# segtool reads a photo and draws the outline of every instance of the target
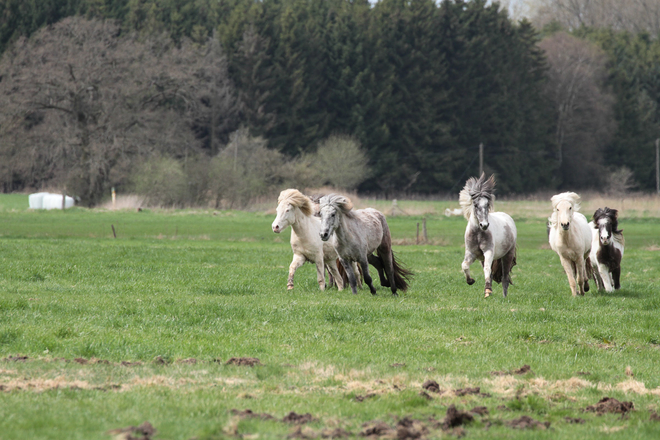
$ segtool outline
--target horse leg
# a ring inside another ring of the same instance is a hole
[[[572,296],[577,296],[576,288],[576,284],[574,268],[574,263],[562,256],[560,256],[560,260],[563,267],[567,276],[570,288],[571,288]]]
[[[303,265],[306,259],[303,255],[299,254],[295,254],[289,268],[289,274],[287,286],[288,291],[294,289],[294,276],[297,269]]]
[[[315,263],[317,271],[317,281],[319,285],[320,291],[324,291],[326,286],[325,277],[325,265],[323,259],[323,255],[321,254],[322,255],[317,255],[317,259]]]
[[[489,297],[492,293],[492,276],[491,278],[493,259],[494,255],[492,250],[488,250],[484,252],[484,271],[485,283],[484,296],[485,298]]]
[[[340,258],[340,261],[347,275],[351,289],[353,294],[357,294],[357,284],[356,275],[354,272],[353,265],[348,261]]]
[[[336,260],[333,259],[332,261],[328,262],[327,267],[330,274],[330,275],[337,285],[338,291],[342,291],[344,287],[344,281],[342,277],[339,272],[337,265]]]
[[[600,263],[598,265],[598,271],[602,280],[603,288],[606,292],[612,292],[613,288],[609,269],[607,265]]]
[[[354,274],[355,272],[358,287],[361,289],[363,285],[363,278],[362,271],[357,262],[353,262]]]
[[[580,295],[584,295],[589,289],[588,283],[588,279],[586,278],[586,274],[585,261],[583,258],[579,258],[575,263],[577,276],[577,283],[579,290]]]
[[[620,275],[621,271],[620,266],[619,266],[612,270],[613,281],[614,287],[616,290],[620,289]]]
[[[466,248],[464,260],[462,263],[462,269],[464,272],[467,284],[470,285],[474,284],[475,280],[471,277],[470,272],[470,267],[472,263],[476,260],[476,256]]]
[[[368,261],[378,272],[380,283],[382,287],[390,287],[390,282],[385,278],[384,267],[382,260],[377,256],[370,253],[367,257]]]
[[[373,285],[373,281],[369,273],[368,268],[368,259],[363,257],[359,262],[360,267],[362,268],[364,280],[365,282],[369,287],[372,294],[372,295],[376,295],[376,290],[374,286]]]
[[[510,272],[512,268],[513,264],[513,260],[515,257],[515,247],[503,257],[500,260],[502,267],[502,276],[503,296],[506,297],[508,292],[508,287],[510,283]]]

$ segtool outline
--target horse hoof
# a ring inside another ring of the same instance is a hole
[[[487,298],[492,294],[492,290],[490,289],[485,289],[485,296],[483,297]]]
[[[475,280],[470,278],[471,279],[466,279],[467,284],[469,285],[473,285],[475,282]]]

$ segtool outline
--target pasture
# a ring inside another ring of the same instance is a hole
[[[393,438],[438,438],[465,433],[468,438],[659,438],[660,422],[651,420],[660,407],[660,220],[656,211],[619,212],[626,240],[620,291],[605,293],[592,288],[584,297],[573,298],[557,255],[548,248],[545,224],[550,202],[496,202],[495,209],[510,211],[518,227],[518,257],[507,299],[497,283],[490,298],[483,299],[483,273],[477,262],[471,270],[478,283],[468,286],[462,273],[464,218],[440,215],[445,207],[457,208],[457,202],[399,202],[402,209],[413,215],[388,217],[397,257],[417,274],[408,291],[395,298],[375,280],[378,294],[318,289],[314,267],[307,263],[297,272],[295,290],[286,290],[288,267],[292,255],[288,241],[290,229],[278,235],[271,232],[275,199],[269,213],[201,210],[167,210],[119,211],[72,209],[65,212],[30,212],[25,195],[2,195],[0,205],[0,439],[111,439],[109,431],[148,421],[157,429],[154,439],[313,438],[341,430],[352,437]],[[489,411],[459,428],[441,429],[448,408],[452,404],[463,411],[484,405]],[[634,410],[624,414],[598,414],[582,410],[605,397],[634,402]],[[415,245],[416,224],[426,215],[430,244]],[[525,416],[550,425],[518,430],[510,423]],[[314,417],[309,423],[298,425],[281,421],[290,411]],[[258,358],[261,365],[247,366],[227,364],[232,357]],[[273,419],[232,414],[232,409],[272,415]],[[440,392],[421,388],[427,380],[436,381]],[[373,428],[377,419],[400,432]],[[374,207],[387,211],[385,202],[373,202]],[[532,371],[515,372],[526,364]]]

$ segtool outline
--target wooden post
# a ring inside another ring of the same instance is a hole
[[[113,224],[111,224],[111,226],[114,238],[116,239],[117,238],[115,229]]]
[[[484,172],[483,167],[483,147],[484,147],[483,143],[480,143],[479,146],[479,175],[480,177],[483,173]]]
[[[419,244],[419,222],[417,222],[417,227],[416,240],[416,244]]]
[[[423,237],[424,243],[426,243],[428,242],[427,231],[426,222],[426,218],[423,218]]]
[[[63,191],[62,198],[62,209],[64,212],[65,208],[65,203],[66,195],[66,191]]]
[[[655,143],[656,149],[656,190],[659,195],[660,193],[660,138],[658,138]]]
[[[116,196],[115,187],[113,187],[111,188],[112,206],[113,210],[116,209]]]

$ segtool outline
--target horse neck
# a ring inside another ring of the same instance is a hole
[[[300,209],[296,207],[295,210],[295,221],[291,225],[292,229],[293,229],[297,236],[304,239],[314,232],[312,226],[312,217],[304,214]]]
[[[468,224],[471,229],[480,229],[479,224],[479,222],[476,215],[473,210],[470,216],[469,221],[468,219]]]
[[[348,241],[351,229],[351,225],[349,219],[346,218],[346,216],[337,211],[337,213],[339,216],[339,225],[334,232],[336,236],[338,243],[345,243]]]

